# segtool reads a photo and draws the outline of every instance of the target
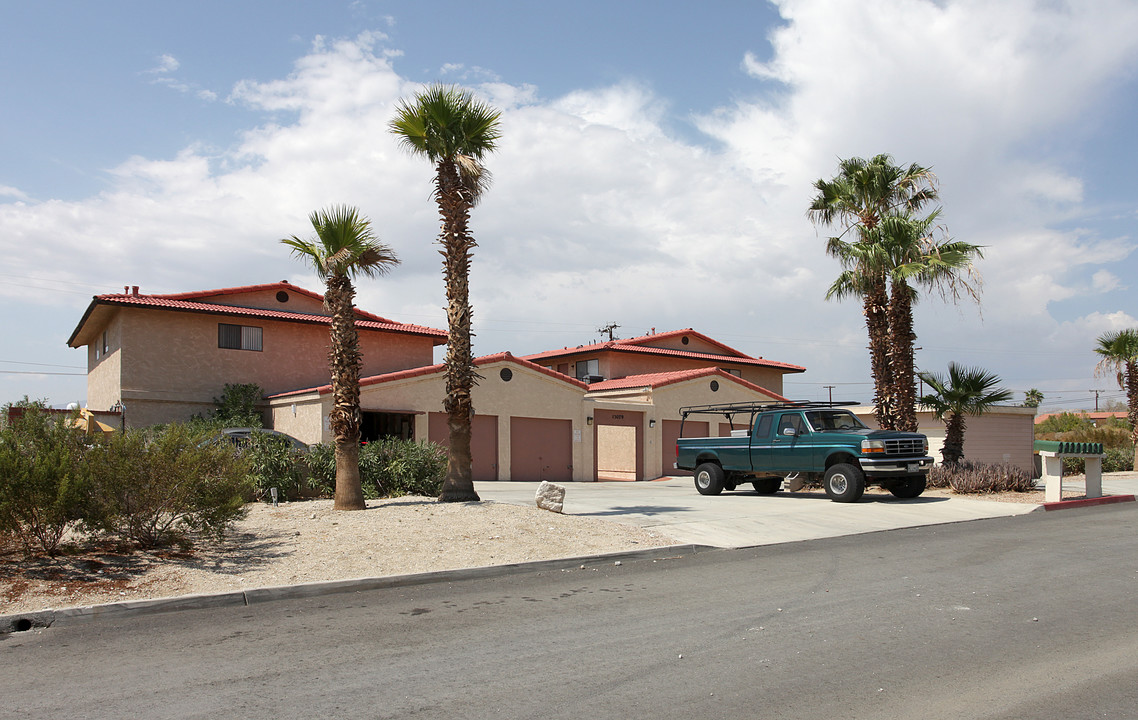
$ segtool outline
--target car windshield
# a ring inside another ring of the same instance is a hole
[[[805,415],[812,428],[816,431],[867,429],[867,426],[854,415],[848,411],[842,410],[824,410],[820,411],[807,411]]]

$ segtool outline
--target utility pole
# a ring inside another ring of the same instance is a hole
[[[827,385],[823,387],[829,391],[829,403],[832,407],[833,402],[832,397],[832,390],[836,387],[832,385]]]
[[[614,330],[622,326],[620,326],[614,322],[606,325],[602,327],[597,329],[597,332],[602,333],[608,333],[608,338],[610,342],[614,340]]]
[[[1095,412],[1099,412],[1099,395],[1101,391],[1092,389],[1088,392],[1093,392],[1095,396]]]

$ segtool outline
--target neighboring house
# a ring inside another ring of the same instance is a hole
[[[618,379],[638,375],[715,367],[760,387],[781,394],[784,374],[805,372],[806,367],[749,356],[692,329],[650,334],[635,338],[571,347],[524,356],[529,361],[589,383]]]
[[[1112,419],[1118,419],[1125,422],[1128,421],[1128,411],[1100,411],[1090,412],[1078,410],[1039,414],[1035,419],[1035,424],[1040,424],[1050,418],[1065,414],[1072,414],[1089,419],[1096,427],[1100,422]]]
[[[256,383],[268,394],[321,384],[329,380],[328,360],[330,315],[323,309],[323,296],[285,282],[178,294],[142,294],[136,286],[121,293],[95,296],[68,341],[69,347],[87,347],[88,361],[87,406],[93,410],[121,410],[127,427],[190,419],[191,415],[208,413],[227,384]],[[432,328],[402,324],[357,309],[364,374],[371,375],[431,364],[434,346],[446,343],[446,332]]]

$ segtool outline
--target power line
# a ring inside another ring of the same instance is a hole
[[[62,365],[57,364],[39,363],[22,361],[0,360],[0,363],[25,365],[49,367],[53,367],[77,369],[86,369],[82,366]]]

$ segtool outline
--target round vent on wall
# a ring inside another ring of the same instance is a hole
[[[720,386],[719,385],[718,381],[714,380],[710,382],[710,388],[712,392],[716,392],[718,391]]]
[[[288,301],[289,297],[288,293],[282,290],[276,293],[276,298],[279,302],[284,303]]]
[[[689,344],[689,340],[688,336],[682,336],[681,341],[681,343],[685,345]]]
[[[508,368],[502,368],[499,373],[500,377],[504,382],[508,382],[512,379],[513,375],[512,370]]]

